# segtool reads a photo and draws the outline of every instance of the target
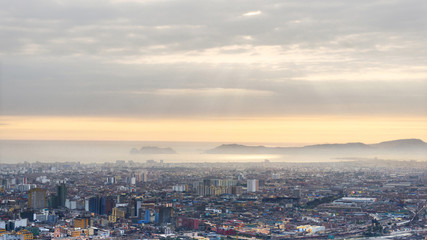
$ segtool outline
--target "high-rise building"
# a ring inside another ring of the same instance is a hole
[[[88,202],[88,208],[90,212],[95,213],[101,215],[111,214],[113,208],[115,204],[113,198],[101,197],[95,196],[97,197],[91,197]]]
[[[46,189],[38,188],[34,188],[29,191],[28,200],[28,207],[34,209],[39,209],[47,207],[46,194]]]
[[[182,184],[180,185],[176,185],[172,186],[173,191],[178,192],[183,192],[188,191],[188,185]]]
[[[90,218],[86,217],[79,217],[81,218],[77,218],[73,219],[73,225],[75,228],[79,228],[84,229],[88,228],[90,223]]]
[[[173,211],[172,207],[161,207],[159,210],[159,224],[170,223],[173,215]]]
[[[215,195],[219,195],[231,192],[230,187],[238,185],[238,181],[231,179],[205,179],[202,181],[193,182],[193,188],[199,196],[200,195],[206,196]],[[174,188],[177,189],[179,188]]]
[[[243,193],[242,186],[232,186],[230,187],[229,188],[229,193],[233,195],[241,195]]]
[[[115,199],[112,197],[109,197],[105,198],[105,212],[102,214],[111,214],[112,212],[112,210],[115,206]]]
[[[242,181],[246,178],[245,177],[243,173],[239,173],[237,177],[238,179],[238,181]]]
[[[136,183],[136,177],[131,177],[130,180],[130,184],[135,185]]]
[[[121,219],[125,218],[126,214],[126,209],[121,207],[119,208],[113,208],[112,211],[111,215],[109,217],[109,221],[111,222],[115,222],[118,220],[116,219]]]
[[[99,204],[100,208],[98,214],[102,215],[106,214],[106,199],[105,197],[101,197],[100,200],[100,206]]]
[[[57,186],[57,192],[58,206],[61,207],[65,207],[65,204],[67,196],[67,189],[64,183],[63,183]]]
[[[247,191],[250,192],[257,192],[259,189],[259,181],[256,179],[251,179],[247,180]]]
[[[98,197],[93,197],[89,199],[89,211],[93,213],[99,214],[101,208],[100,205],[100,198]]]
[[[53,194],[54,195],[50,195],[48,199],[48,207],[50,208],[54,208],[54,209],[58,208],[58,198],[57,196]]]
[[[147,182],[148,176],[148,175],[147,171],[143,171],[139,172],[136,176],[137,176],[137,181],[143,182]]]
[[[136,204],[135,209],[136,213],[135,215],[136,217],[140,217],[140,213],[141,215],[140,210],[142,205],[142,201],[138,200],[136,201],[135,202],[135,206]]]

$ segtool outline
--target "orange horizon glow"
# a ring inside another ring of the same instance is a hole
[[[332,116],[298,117],[240,118],[206,118],[200,119],[178,118],[159,119],[151,118],[125,118],[103,117],[58,117],[36,116],[0,116],[0,122],[1,140],[82,140],[105,141],[149,141],[216,142],[303,143],[331,143],[358,142],[373,143],[390,140],[412,138],[427,139],[427,117],[365,117],[361,116],[353,117]]]

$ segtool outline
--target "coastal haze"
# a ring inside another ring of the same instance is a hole
[[[427,143],[417,139],[406,139],[374,144],[355,143],[339,144],[326,144],[288,147],[290,146],[285,144],[278,146],[274,144],[261,145],[260,143],[232,144],[227,144],[211,142],[154,142],[132,141],[24,141],[0,140],[1,157],[5,163],[34,162],[74,162],[91,163],[114,162],[118,160],[132,161],[144,164],[148,160],[163,161],[167,163],[204,162],[263,162],[267,160],[273,162],[323,162],[354,161],[372,159],[406,161],[410,160],[427,161]]]
[[[212,0],[2,0],[0,4],[0,239],[105,240],[250,240],[369,239],[426,240],[427,231],[427,0]]]

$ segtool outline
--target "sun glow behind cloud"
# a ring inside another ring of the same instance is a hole
[[[154,95],[177,96],[181,95],[190,96],[227,96],[225,95],[234,96],[267,96],[275,94],[271,91],[255,90],[251,89],[225,88],[205,88],[195,89],[197,88],[189,89],[170,89],[164,88],[166,89],[157,89],[150,91],[130,91],[129,94],[143,94]]]
[[[425,124],[427,118],[390,118],[319,116],[306,117],[240,118],[225,118],[193,119],[178,118],[174,119],[140,118],[121,118],[95,117],[91,118],[75,117],[30,117],[2,116],[0,128],[2,132],[1,139],[64,140],[118,140],[163,141],[194,141],[217,142],[287,142],[304,143],[341,142],[352,141],[375,142],[399,138],[416,138],[427,139],[427,128]]]
[[[258,10],[259,11],[251,11],[244,14],[242,15],[245,16],[254,16],[262,14],[262,12]]]

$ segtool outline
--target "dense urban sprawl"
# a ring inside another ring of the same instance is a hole
[[[308,163],[282,163],[266,161],[255,163],[166,163],[153,160],[142,163],[119,160],[113,163],[34,163],[0,164],[0,239],[197,239],[201,240],[232,239],[337,239],[361,237],[388,236],[398,239],[424,239],[427,233],[426,203],[427,199],[427,162],[393,161],[359,159],[340,162]]]

